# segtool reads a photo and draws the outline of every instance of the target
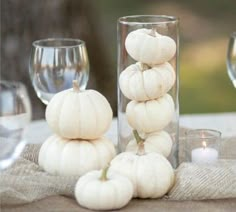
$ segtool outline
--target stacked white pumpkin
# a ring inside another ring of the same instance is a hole
[[[175,108],[173,99],[168,93],[175,83],[176,77],[175,70],[169,62],[174,56],[176,52],[176,43],[172,38],[159,34],[153,29],[142,28],[131,32],[128,35],[125,42],[125,46],[128,53],[137,63],[130,65],[120,74],[119,81],[120,88],[125,97],[131,100],[126,107],[126,113],[128,122],[131,127],[139,132],[139,133],[145,141],[144,144],[146,152],[157,152],[168,158],[172,148],[172,140],[169,134],[163,130],[172,120]],[[138,147],[136,140],[131,140],[125,149],[128,151],[137,151]]]
[[[66,90],[59,93],[54,96],[49,103],[46,109],[46,119],[48,124],[55,134],[48,138],[43,144],[39,153],[39,165],[46,171],[52,174],[71,176],[80,176],[91,170],[98,170],[104,168],[112,159],[116,154],[114,146],[112,142],[102,135],[108,130],[112,120],[112,110],[106,98],[98,92],[94,90],[88,90],[80,91],[76,80],[73,83],[73,89]]]

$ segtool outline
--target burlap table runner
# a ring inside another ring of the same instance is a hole
[[[77,177],[64,177],[51,175],[45,172],[38,166],[37,161],[40,145],[28,145],[25,149],[20,158],[16,161],[14,165],[0,174],[0,195],[1,205],[13,205],[27,203],[41,199],[49,196],[58,195],[63,195],[73,197],[75,184],[78,179]],[[213,166],[205,166],[188,163],[183,163],[176,169],[176,183],[167,196],[163,197],[166,199],[175,200],[194,200],[213,199],[236,198],[236,161],[234,160],[236,157],[236,138],[229,138],[223,140],[220,154],[221,158],[226,158],[229,160],[222,160]],[[179,158],[181,162],[185,160],[183,151],[184,147],[184,141],[183,137],[180,137]]]

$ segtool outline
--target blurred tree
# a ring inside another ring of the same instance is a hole
[[[23,0],[19,1],[11,0],[1,0],[1,79],[8,80],[17,80],[25,83],[29,91],[33,107],[34,119],[44,118],[44,111],[45,107],[37,97],[32,87],[28,72],[28,61],[32,42],[39,39],[51,37],[63,37],[78,38],[84,40],[87,46],[90,63],[90,78],[88,87],[96,89],[105,95],[111,103],[114,111],[116,113],[116,76],[112,70],[112,66],[109,59],[109,55],[106,55],[106,48],[108,47],[100,42],[99,15],[97,10],[93,6],[90,1],[82,0],[78,1],[70,0],[46,0],[42,1],[34,0]]]

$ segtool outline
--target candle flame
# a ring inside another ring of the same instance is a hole
[[[202,144],[204,149],[205,149],[207,145],[205,141],[203,141]]]

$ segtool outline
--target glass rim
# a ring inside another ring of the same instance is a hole
[[[236,38],[236,31],[235,31],[231,33],[231,37]]]
[[[67,38],[44,38],[46,39],[41,39],[33,41],[32,46],[39,48],[73,48],[78,47],[82,45],[85,45],[85,41],[79,39]],[[43,45],[44,42],[58,42],[56,41],[65,42],[74,42],[74,44],[68,45],[61,45],[55,46]]]
[[[208,132],[212,134],[208,135],[204,135],[204,137],[202,138],[206,139],[210,139],[215,137],[219,137],[220,138],[222,134],[220,131],[212,129],[191,129],[185,132],[185,136],[188,138],[196,138],[197,136],[198,135],[199,135],[200,138],[200,134],[199,134],[196,133],[204,132]]]
[[[147,24],[168,23],[177,23],[179,20],[179,18],[175,16],[161,15],[132,15],[128,16],[125,16],[118,18],[118,22],[124,24]],[[139,21],[134,19],[136,19],[138,18],[155,18],[164,19],[162,20],[157,21],[153,21],[147,22],[149,21]],[[131,19],[131,20],[127,20],[127,19]],[[132,21],[133,18],[134,20]]]

